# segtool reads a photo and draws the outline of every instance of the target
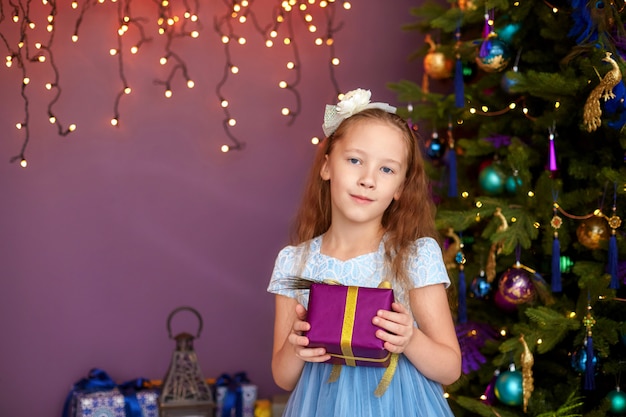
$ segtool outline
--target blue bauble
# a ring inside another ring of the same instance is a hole
[[[497,195],[502,193],[504,189],[505,179],[504,175],[501,170],[497,166],[489,165],[482,170],[479,175],[479,184],[482,190],[486,193],[490,195]]]
[[[610,402],[611,406],[610,411],[613,413],[618,415],[626,413],[626,393],[622,392],[619,388],[610,392],[607,396]]]
[[[523,378],[521,372],[517,371],[507,371],[500,374],[497,379],[495,385],[495,394],[499,401],[507,405],[514,406],[518,406],[522,404],[523,400]]]
[[[439,138],[438,136],[433,136],[431,140],[427,142],[426,147],[426,153],[431,159],[436,161],[440,160],[443,156],[446,150],[446,148]]]
[[[515,175],[512,175],[507,178],[505,183],[505,187],[506,191],[510,194],[515,194],[517,191],[522,185],[522,181],[520,177]]]
[[[511,94],[511,89],[517,84],[517,80],[516,80],[514,75],[518,72],[515,71],[506,71],[503,75],[501,79],[501,88],[507,93]]]
[[[583,347],[576,350],[571,356],[571,362],[572,368],[576,371],[581,373],[585,372],[586,368],[587,360],[587,354],[586,349]],[[598,358],[594,351],[594,355],[592,359],[592,364],[594,369],[597,370],[598,368]]]
[[[509,64],[511,57],[509,46],[503,41],[496,36],[490,36],[484,40],[480,47],[475,60],[478,66],[486,72],[499,72],[505,69]]]
[[[479,299],[483,299],[488,296],[491,291],[491,283],[489,283],[484,275],[481,275],[474,278],[470,284],[470,288],[471,294],[475,297]]]

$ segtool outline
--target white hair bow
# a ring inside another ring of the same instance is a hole
[[[324,121],[322,127],[324,134],[328,137],[333,133],[344,120],[357,113],[370,108],[377,108],[392,113],[396,113],[396,108],[386,103],[382,103],[378,102],[370,103],[371,91],[358,88],[345,94],[342,100],[336,105],[326,105],[324,116]]]

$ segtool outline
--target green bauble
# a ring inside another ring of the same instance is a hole
[[[618,389],[610,392],[607,396],[609,400],[611,405],[610,409],[612,413],[619,415],[626,413],[626,394]]]
[[[501,170],[497,167],[492,164],[485,167],[479,174],[479,184],[482,190],[489,195],[498,195],[502,193],[504,189],[505,183],[505,178]]]
[[[495,394],[499,401],[507,405],[514,406],[518,406],[522,404],[523,400],[523,380],[521,372],[517,371],[507,371],[500,374],[497,378],[495,384]]]

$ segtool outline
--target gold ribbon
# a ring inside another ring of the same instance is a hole
[[[347,290],[343,321],[340,345],[343,356],[344,356],[346,365],[351,366],[356,366],[356,363],[352,349],[352,341],[356,311],[356,306],[358,295],[358,287],[354,286],[349,286]]]

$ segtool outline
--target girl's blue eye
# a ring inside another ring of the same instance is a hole
[[[389,174],[394,172],[393,169],[386,167],[382,167],[381,169],[384,173],[388,173]]]
[[[356,158],[349,158],[348,161],[352,164],[358,164],[360,161]]]

